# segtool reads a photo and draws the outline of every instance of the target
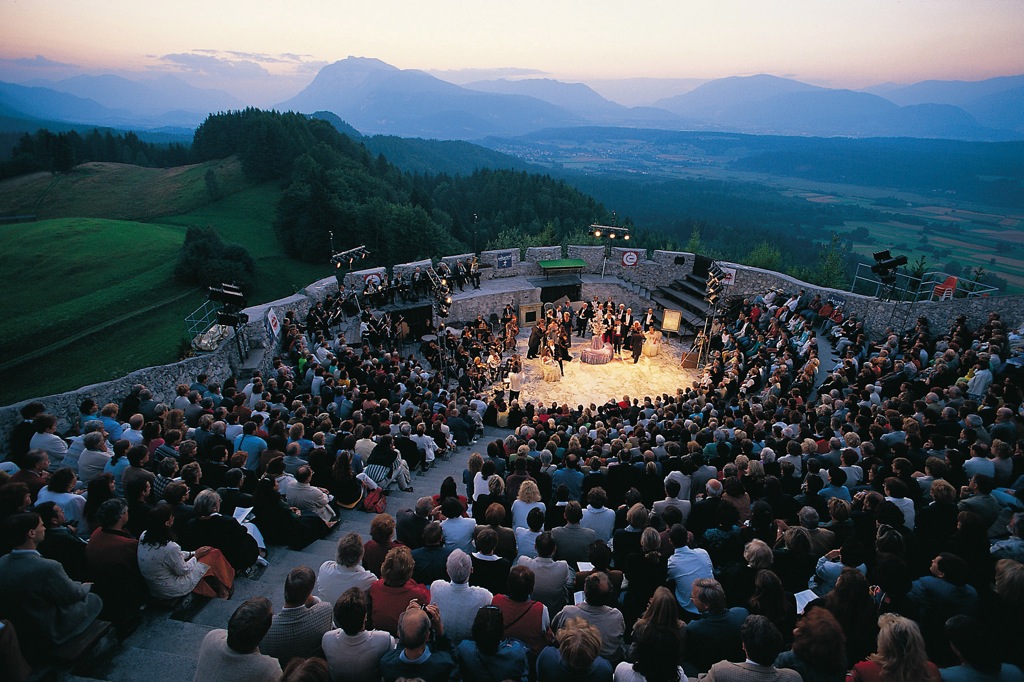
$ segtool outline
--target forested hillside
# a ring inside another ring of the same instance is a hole
[[[253,181],[280,180],[285,188],[276,210],[275,229],[284,249],[291,256],[313,262],[326,262],[333,230],[337,250],[366,243],[378,264],[388,264],[481,248],[512,228],[535,234],[547,229],[556,241],[593,223],[609,221],[609,213],[602,205],[567,184],[542,175],[506,170],[479,170],[467,175],[404,173],[381,155],[373,157],[365,147],[339,132],[329,123],[298,114],[248,110],[211,115],[196,131],[192,152],[195,160],[204,161],[238,154],[245,172]]]

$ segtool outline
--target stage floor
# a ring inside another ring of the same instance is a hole
[[[518,341],[518,350],[524,361],[525,379],[519,401],[549,404],[554,401],[568,404],[572,407],[579,405],[602,404],[611,399],[620,400],[627,394],[631,399],[664,394],[674,395],[677,389],[689,387],[697,377],[696,370],[680,368],[680,360],[687,346],[676,340],[662,341],[660,354],[655,357],[642,356],[637,364],[633,364],[632,355],[624,353],[605,365],[588,365],[580,361],[581,350],[590,345],[590,340],[573,337],[573,346],[570,352],[574,359],[570,362],[564,362],[564,375],[560,382],[544,382],[540,359],[525,360],[529,332],[523,330]]]

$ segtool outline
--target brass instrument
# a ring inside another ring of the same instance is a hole
[[[475,275],[478,273],[479,266],[478,259],[476,255],[474,255],[471,260],[470,267],[470,274]]]

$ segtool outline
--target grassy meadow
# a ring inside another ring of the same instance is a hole
[[[67,176],[37,174],[0,182],[0,214],[36,214],[37,222],[0,226],[0,249],[5,254],[8,312],[0,321],[0,364],[54,344],[69,343],[17,366],[5,368],[0,388],[0,405],[120,377],[134,369],[177,360],[185,332],[184,317],[204,301],[205,293],[173,281],[173,268],[188,226],[214,226],[225,241],[242,243],[257,262],[256,289],[249,297],[252,304],[292,294],[307,284],[330,274],[330,267],[293,261],[281,253],[271,225],[280,190],[274,183],[254,186],[244,180],[237,158],[171,169],[152,169],[108,163],[86,163]],[[217,198],[211,196],[206,177],[211,169],[216,177]],[[143,313],[137,311],[167,301]]]

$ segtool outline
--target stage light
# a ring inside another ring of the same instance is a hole
[[[599,238],[602,236],[602,232],[600,230],[596,230],[592,233],[595,238]]]
[[[623,238],[625,240],[623,241],[628,241],[630,239],[630,235],[628,234],[629,233],[625,234]]]
[[[616,236],[617,235],[613,232],[611,232],[608,234],[608,238],[610,239],[614,239]]]
[[[874,260],[879,262],[887,260],[891,258],[891,254],[890,250],[886,250],[873,253],[872,256]]]
[[[246,299],[239,288],[229,284],[221,284],[220,287],[208,287],[208,299],[236,306],[240,309],[247,307]]]

